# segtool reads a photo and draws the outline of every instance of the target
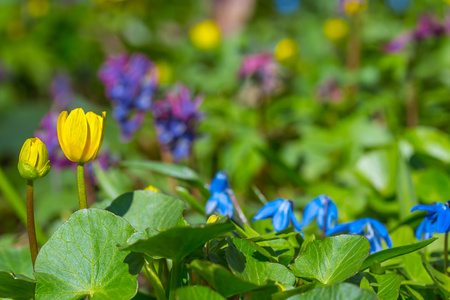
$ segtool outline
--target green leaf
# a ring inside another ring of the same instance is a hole
[[[200,214],[205,215],[206,212],[204,206],[197,201],[189,192],[188,190],[183,187],[178,186],[176,189],[177,193],[195,210],[200,213]]]
[[[226,256],[228,264],[232,272],[239,278],[257,285],[265,285],[269,280],[283,284],[291,285],[295,282],[295,277],[289,269],[283,265],[276,263],[270,262],[268,258],[258,252],[245,240],[234,238],[228,238],[228,246],[226,249]]]
[[[434,242],[438,238],[433,238],[420,242],[404,246],[395,247],[387,249],[371,254],[364,262],[359,271],[363,271],[370,267],[374,263],[380,263],[395,257],[399,256],[416,251]]]
[[[422,261],[426,270],[436,285],[446,298],[450,298],[450,278],[444,274],[438,271],[431,266],[428,261],[425,260],[424,256],[422,256]]]
[[[25,276],[21,275],[17,275],[8,272],[0,271],[0,298],[6,298],[22,300],[29,299],[33,299],[35,292],[36,281]]]
[[[401,279],[398,275],[390,273],[392,274],[375,275],[377,274],[370,274],[370,276],[374,277],[378,286],[371,286],[377,294],[380,299],[387,300],[395,300],[398,298],[400,289]]]
[[[223,296],[227,298],[235,295],[259,288],[260,286],[243,280],[235,276],[231,273],[225,268],[219,265],[214,264],[208,261],[200,260],[195,260],[188,266],[206,280],[213,288]]]
[[[28,277],[33,277],[33,269],[30,252],[29,248],[23,248],[19,249],[11,248],[0,248],[0,271],[10,271],[16,274],[22,274]]]
[[[151,191],[141,190],[136,190],[136,191],[123,194],[114,200],[106,210],[124,218],[126,220],[138,231],[144,231],[145,229],[150,227],[159,230],[167,229],[176,225],[179,218],[180,218],[185,207],[183,201],[175,199],[169,196]]]
[[[357,286],[347,283],[342,283],[335,285],[322,288],[316,288],[310,291],[303,294],[297,295],[288,299],[291,300],[311,300],[322,299],[345,300],[375,300],[378,298],[371,292],[363,289],[359,289]]]
[[[36,260],[35,273],[38,283],[36,287],[36,299],[79,299],[89,295],[91,299],[117,299],[118,295],[125,299],[133,298],[137,291],[137,275],[140,270],[128,265],[130,251],[119,251],[117,244],[124,243],[134,231],[131,225],[122,218],[104,210],[91,208],[77,211],[59,228],[42,248]]]
[[[187,286],[189,287],[184,287],[176,289],[176,299],[179,300],[198,300],[202,299],[215,300],[226,300],[226,299],[216,292],[215,292],[207,287],[203,286]]]
[[[13,248],[0,248],[0,298],[23,299],[31,299],[34,297],[36,281],[33,279],[33,271],[30,253],[28,248],[17,249]]]
[[[227,233],[233,230],[235,226],[228,220],[223,223],[216,223],[194,227],[175,227],[159,232],[153,229],[148,229],[143,233],[137,233],[130,238],[127,242],[121,245],[121,250],[126,250],[143,253],[153,257],[162,257],[178,261],[182,260],[193,251],[219,235]]]
[[[308,244],[304,252],[299,255],[292,266],[292,270],[297,277],[302,277],[317,280],[323,284],[330,285],[340,282],[356,274],[363,262],[368,256],[370,248],[368,240],[362,236],[354,235],[342,235],[334,237],[328,237],[321,241],[315,240]]]
[[[291,297],[296,295],[305,293],[315,288],[316,284],[317,283],[311,283],[293,289],[284,291],[282,292],[274,293],[272,296],[272,300],[285,300]]]
[[[450,186],[450,179],[448,175],[443,171],[439,169],[434,168],[430,168],[415,174],[414,179],[417,194],[420,199],[422,203],[429,204],[436,202],[446,202],[450,197],[450,190],[441,188],[444,186]]]
[[[121,163],[121,165],[127,167],[145,169],[153,171],[161,174],[179,179],[190,183],[197,187],[201,190],[203,194],[209,195],[209,191],[205,187],[203,181],[197,173],[191,169],[185,166],[173,164],[164,163],[157,161],[153,161],[146,160],[142,161],[125,161]]]
[[[396,155],[390,150],[376,150],[363,155],[358,161],[356,167],[359,174],[372,184],[372,186],[384,196],[391,196],[394,192],[396,180],[395,176],[396,174]]]
[[[416,197],[415,190],[409,166],[402,156],[400,153],[398,161],[397,186],[397,197],[400,207],[400,214],[401,220],[409,216],[412,207],[418,204],[417,198]]]
[[[411,143],[414,148],[416,152],[427,155],[442,161],[446,163],[450,163],[450,139],[448,135],[442,132],[435,128],[421,126],[423,127],[417,127],[408,131],[405,137]]]

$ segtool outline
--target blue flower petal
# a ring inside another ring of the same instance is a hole
[[[289,210],[291,206],[291,204],[289,200],[284,200],[282,204],[280,205],[278,210],[275,214],[272,221],[274,229],[274,230],[278,232],[288,227],[289,223]]]
[[[339,233],[341,233],[349,231],[349,229],[353,222],[346,222],[348,223],[344,223],[338,224],[331,229],[329,230],[327,230],[327,235],[331,235]]]
[[[439,206],[439,210],[437,218],[436,227],[438,233],[445,233],[449,231],[450,223],[450,210],[448,206],[442,203],[441,202]]]
[[[335,203],[334,202],[330,200],[328,204],[327,215],[326,220],[327,218],[327,224],[326,229],[332,229],[338,222],[338,209]]]
[[[370,249],[370,254],[372,254],[374,253],[382,250],[381,241],[378,239],[374,237],[370,238],[369,237]]]
[[[434,212],[438,211],[438,207],[435,205],[424,205],[420,204],[422,205],[417,205],[412,208],[410,212],[413,212],[417,210],[422,210]]]
[[[234,206],[232,202],[227,193],[218,193],[219,205],[218,203],[217,209],[218,213],[224,216],[229,216],[227,217],[233,218],[234,214]]]
[[[212,195],[211,196],[208,200],[205,206],[205,210],[207,215],[209,215],[213,213],[218,205],[219,201],[218,200],[218,194],[216,193]]]
[[[278,199],[273,201],[269,202],[262,207],[253,218],[253,222],[271,217],[275,214],[284,201],[284,199]]]
[[[364,218],[362,219],[361,219],[353,221],[349,227],[349,230],[350,234],[364,235],[365,233],[366,228],[366,224],[370,222],[371,219],[369,218]]]
[[[427,217],[426,219],[425,217],[424,219],[417,228],[415,232],[415,235],[416,239],[420,241],[422,239],[422,235],[425,228],[426,224],[428,221]]]
[[[304,208],[303,216],[302,220],[300,224],[300,227],[305,227],[310,223],[311,223],[313,219],[317,216],[318,212],[320,209],[320,207],[316,200],[319,197],[317,197],[306,205],[305,210]]]
[[[210,191],[211,193],[218,192],[223,192],[229,188],[228,179],[228,178],[227,174],[223,171],[220,171],[216,173],[210,185]]]
[[[294,227],[297,232],[300,231],[302,231],[302,229],[293,211],[292,204],[289,210],[289,216],[292,222]]]

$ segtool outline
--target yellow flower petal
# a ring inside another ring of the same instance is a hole
[[[68,112],[66,111],[62,111],[58,118],[57,125],[57,130],[58,138],[60,145],[62,149],[65,154],[67,153],[68,149],[65,143],[63,134],[63,128],[67,119],[68,115]]]
[[[88,131],[88,127],[85,113],[82,108],[77,108],[70,113],[66,120],[64,124],[62,134],[64,139],[65,147],[68,147],[64,152],[68,159],[75,162],[80,162],[84,151],[87,139]]]
[[[95,157],[100,147],[102,131],[103,123],[102,117],[92,112],[87,112],[86,116],[88,127],[88,133],[86,143],[83,154],[81,160],[88,162],[92,161]]]
[[[29,152],[28,161],[27,159],[28,164],[34,167],[36,167],[38,159],[38,148],[36,144],[36,138],[32,138],[29,147]]]

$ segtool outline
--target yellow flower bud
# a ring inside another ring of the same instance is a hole
[[[325,22],[323,28],[324,33],[327,38],[333,41],[336,41],[344,37],[348,34],[349,28],[347,22],[343,20],[338,18],[333,18],[335,19],[330,19]]]
[[[211,224],[216,222],[216,221],[220,220],[220,217],[216,215],[212,215],[208,218],[207,223],[207,224]]]
[[[210,20],[206,20],[197,24],[190,29],[190,39],[193,45],[198,48],[204,50],[210,50],[215,48],[219,46],[221,38],[220,30],[216,23]]]
[[[18,169],[21,176],[26,179],[33,180],[43,177],[48,173],[51,167],[50,162],[48,158],[48,151],[46,145],[38,138],[30,138],[25,141],[20,152],[18,165]]]
[[[351,15],[357,14],[362,12],[367,9],[368,5],[368,2],[365,0],[345,0],[343,4],[343,7],[346,14]]]
[[[274,56],[278,62],[286,62],[292,59],[299,54],[299,46],[295,39],[284,38],[277,45],[275,49]]]
[[[154,193],[161,193],[161,191],[159,189],[152,185],[147,186],[144,190],[156,192]]]
[[[67,158],[72,161],[80,164],[84,164],[92,161],[96,156],[102,144],[104,132],[106,116],[106,112],[102,112],[102,117],[92,112],[84,113],[83,109],[78,108],[68,113],[67,111],[63,111],[58,118],[57,126],[58,138],[62,149]]]

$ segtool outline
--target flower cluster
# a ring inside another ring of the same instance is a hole
[[[282,14],[290,14],[295,12],[299,10],[301,4],[300,0],[274,0],[275,7],[278,12]]]
[[[318,227],[328,236],[339,233],[347,232],[351,234],[361,235],[367,238],[370,244],[371,253],[382,250],[381,239],[384,239],[388,247],[392,247],[392,241],[385,226],[378,221],[370,218],[366,218],[346,223],[338,224],[338,210],[336,205],[328,195],[320,195],[307,204],[303,213],[303,218],[301,223],[298,222],[293,212],[293,201],[285,199],[278,199],[270,202],[263,206],[254,217],[253,222],[271,217],[273,225],[275,231],[280,231],[288,227],[291,221],[296,231],[300,231],[315,219]]]
[[[433,205],[417,205],[412,208],[411,212],[418,210],[427,211],[427,214],[424,219],[418,227],[415,234],[418,240],[431,238],[434,232],[441,233],[446,233],[450,232],[450,200],[445,203],[436,203]]]
[[[278,79],[277,75],[278,71],[278,65],[271,53],[259,53],[245,56],[240,68],[239,73],[239,77],[244,78],[251,78],[261,85],[264,92],[269,94],[273,92],[278,84]]]
[[[431,15],[427,14],[422,16],[419,20],[416,27],[412,30],[402,33],[394,39],[386,46],[385,51],[389,53],[394,53],[403,50],[406,46],[412,42],[418,43],[423,40],[435,37],[439,37],[449,33],[449,26],[446,21],[444,22],[439,21],[438,19]]]
[[[155,119],[155,123],[158,133],[158,140],[163,147],[172,153],[174,160],[178,161],[186,157],[190,154],[193,141],[196,137],[196,125],[203,116],[199,111],[199,107],[204,97],[198,96],[192,99],[188,88],[183,85],[178,85],[174,91],[169,91],[164,100],[156,102],[153,111]]]
[[[98,75],[100,79],[104,84],[106,88],[106,96],[112,101],[113,107],[113,115],[119,124],[123,138],[127,140],[131,138],[133,134],[140,126],[142,122],[144,113],[152,108],[152,101],[157,87],[158,79],[158,74],[157,69],[154,63],[141,54],[135,54],[129,56],[122,54],[109,57],[100,69]]]
[[[211,183],[209,188],[211,195],[207,202],[205,206],[206,214],[209,215],[216,212],[223,216],[227,216],[233,219],[234,213],[234,207],[230,195],[231,188],[230,187],[228,177],[226,173],[222,171],[218,171],[215,175]]]

